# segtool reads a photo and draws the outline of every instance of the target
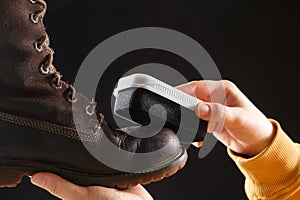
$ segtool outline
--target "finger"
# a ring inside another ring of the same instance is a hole
[[[193,142],[192,145],[198,148],[202,147],[203,145],[203,141],[199,142]]]
[[[52,194],[53,195],[64,200],[75,200],[84,199],[87,195],[86,196],[87,190],[83,187],[81,187],[69,182],[58,176],[50,173],[46,173],[42,172],[44,173],[38,173],[33,175],[31,179],[32,184],[33,184],[46,190]]]
[[[176,88],[190,95],[202,100],[206,100],[209,99],[210,93],[207,86],[207,81],[192,81],[194,82],[189,82],[189,83],[177,86]]]
[[[235,122],[233,121],[238,117],[233,110],[235,108],[228,107],[224,105],[217,103],[211,103],[205,102],[207,103],[200,103],[198,106],[197,112],[196,114],[202,119],[210,122],[210,126],[214,128],[215,129],[217,128],[216,125],[226,125],[226,126],[231,124]]]
[[[178,89],[203,101],[208,102],[212,102],[225,103],[226,97],[224,81],[220,81],[202,80],[200,81],[194,81],[183,85],[177,86],[177,90]]]
[[[215,103],[200,103],[198,107],[198,111],[197,115],[202,119],[210,122],[208,124],[207,131],[210,133],[219,133],[222,131],[225,119],[225,106]]]
[[[195,90],[194,83],[192,82],[191,82],[177,86],[176,87],[177,89],[182,91],[183,92],[192,96],[195,96]]]
[[[153,198],[152,197],[144,187],[140,185],[136,185],[138,186],[132,187],[127,189],[127,194],[128,192],[134,194],[144,200],[153,200]],[[131,199],[133,199],[132,197]]]
[[[123,190],[119,190],[114,188],[109,188],[97,186],[93,186],[89,187],[89,193],[90,191],[89,199],[105,200],[122,199],[148,200],[153,200],[153,199],[149,193],[140,185],[136,185],[138,186],[131,187]]]

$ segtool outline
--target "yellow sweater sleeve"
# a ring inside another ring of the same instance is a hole
[[[283,200],[287,199],[292,200],[300,200],[300,145],[293,142],[285,133],[280,126],[278,122],[274,120],[270,120],[276,129],[276,134],[270,146],[258,155],[248,159],[237,156],[228,148],[228,154],[234,161],[246,178],[245,185],[245,189],[247,196],[250,200],[271,200],[276,199]]]

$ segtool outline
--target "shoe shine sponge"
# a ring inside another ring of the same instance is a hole
[[[155,127],[155,125],[162,126],[159,128],[168,128],[177,133],[181,143],[190,143],[194,141],[203,141],[206,135],[207,127],[207,122],[198,118],[194,111],[197,106],[201,101],[163,82],[148,75],[142,74],[134,74],[120,79],[114,92],[116,98],[115,102],[114,113],[118,116],[139,125]]]

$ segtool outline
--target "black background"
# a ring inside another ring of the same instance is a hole
[[[87,1],[79,0],[49,0],[49,8],[45,21],[56,55],[55,65],[64,75],[65,80],[72,82],[80,65],[89,52],[102,41],[119,32],[134,28],[150,26],[170,28],[181,32],[191,37],[200,43],[209,53],[217,65],[224,79],[232,80],[267,116],[278,120],[291,138],[300,142],[299,113],[299,72],[300,63],[299,59],[300,35],[299,27],[300,23],[299,1],[278,1],[228,0],[190,1],[168,0],[154,1],[132,0],[128,1],[102,0],[91,0]],[[146,187],[156,199],[246,199],[243,188],[244,178],[227,155],[226,149],[222,144],[218,143],[212,152],[205,159],[197,159],[198,150],[194,148],[189,149],[190,158],[185,168],[174,176],[158,183],[154,183]],[[29,180],[26,177],[21,185],[14,189],[0,189],[0,199],[56,199],[47,193],[29,184]]]

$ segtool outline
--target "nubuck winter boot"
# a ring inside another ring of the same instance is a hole
[[[49,45],[49,38],[44,27],[43,20],[47,6],[45,0],[0,0],[0,140],[0,187],[13,187],[20,183],[23,176],[28,176],[38,172],[50,172],[55,173],[70,181],[82,186],[97,185],[124,188],[140,184],[146,184],[172,175],[185,165],[187,158],[186,150],[182,147],[175,133],[168,129],[163,129],[152,137],[140,138],[132,136],[129,132],[138,132],[142,127],[126,128],[126,132],[116,129],[112,129],[104,119],[103,115],[96,111],[96,103],[90,101],[83,95],[75,91],[74,87],[63,81],[60,74],[53,65],[53,52]]]

